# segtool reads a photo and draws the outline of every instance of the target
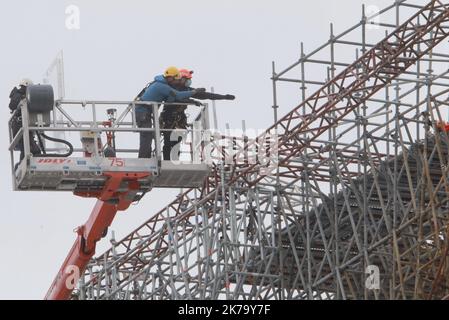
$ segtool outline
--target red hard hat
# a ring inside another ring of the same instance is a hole
[[[180,69],[179,72],[181,78],[185,78],[190,79],[192,78],[193,71],[186,69]]]

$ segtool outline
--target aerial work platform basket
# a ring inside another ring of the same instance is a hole
[[[27,88],[27,98],[22,100],[10,121],[10,155],[14,190],[70,191],[80,193],[100,191],[104,188],[111,172],[119,172],[131,176],[140,173],[147,173],[146,177],[139,177],[140,191],[145,192],[154,187],[166,187],[171,188],[200,186],[211,171],[202,154],[204,132],[209,129],[208,110],[207,106],[186,106],[189,113],[187,129],[164,129],[159,127],[159,116],[162,110],[161,103],[136,101],[96,101],[54,100],[52,87],[48,85],[34,85]],[[151,158],[138,158],[139,137],[142,132],[153,132]],[[170,132],[172,141],[178,141],[178,137],[182,135],[182,141],[173,148],[171,160],[162,160],[162,147],[161,136],[162,132]],[[149,111],[151,126],[139,127],[136,120],[135,105],[144,105]],[[12,121],[21,121],[21,128],[16,134],[11,128]],[[36,152],[33,144],[39,146],[40,151]],[[23,159],[17,156],[22,149]],[[170,108],[171,104],[164,104],[164,108]]]

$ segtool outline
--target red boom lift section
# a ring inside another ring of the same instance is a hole
[[[62,300],[69,299],[77,280],[79,276],[83,274],[90,260],[95,253],[96,244],[100,239],[106,235],[107,229],[111,224],[117,212],[126,210],[134,200],[136,195],[140,188],[138,180],[149,176],[150,172],[135,173],[113,172],[107,172],[103,174],[109,178],[103,190],[98,192],[74,193],[82,197],[94,197],[98,199],[96,204],[89,218],[86,223],[77,229],[77,238],[46,295],[44,299],[57,300]]]

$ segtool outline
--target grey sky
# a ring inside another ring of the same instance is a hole
[[[329,22],[334,22],[336,33],[360,21],[361,0],[268,1],[259,0],[125,1],[89,1],[25,0],[20,1],[1,1],[0,6],[0,37],[2,45],[0,64],[0,96],[3,103],[0,147],[3,152],[0,157],[2,209],[0,227],[0,299],[39,299],[43,297],[76,237],[72,230],[87,219],[95,200],[78,198],[70,193],[30,192],[12,192],[6,122],[10,115],[7,106],[9,91],[25,76],[41,82],[43,74],[59,50],[64,49],[67,98],[106,100],[131,100],[147,82],[170,64],[195,70],[193,86],[214,87],[218,93],[231,93],[237,96],[236,101],[216,103],[221,129],[227,121],[233,127],[240,128],[242,119],[246,120],[248,128],[263,129],[272,123],[271,61],[275,60],[280,70],[298,59],[300,40],[305,42],[306,50],[310,50],[327,41],[329,34]],[[119,214],[112,227],[120,239],[173,199],[178,190],[153,190],[139,205]],[[300,101],[297,86],[281,88],[280,114],[284,114]],[[78,5],[81,15],[81,29],[69,31],[65,26],[65,7],[71,4]],[[388,0],[371,0],[364,3],[384,7],[393,2]],[[109,244],[103,240],[96,253],[101,253]]]

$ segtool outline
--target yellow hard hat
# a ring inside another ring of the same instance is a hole
[[[178,69],[179,68],[173,67],[175,66],[171,66],[167,68],[164,73],[164,77],[169,77],[180,78],[180,73]]]

